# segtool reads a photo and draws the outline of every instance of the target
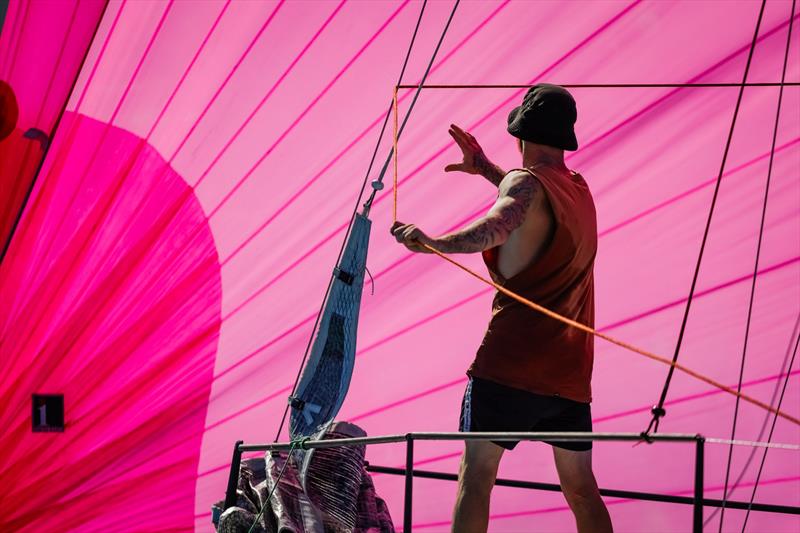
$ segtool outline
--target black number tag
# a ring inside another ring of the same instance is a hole
[[[64,432],[64,399],[63,394],[32,394],[32,428],[33,432]]]

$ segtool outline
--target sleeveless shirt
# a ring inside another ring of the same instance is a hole
[[[469,375],[539,394],[558,396],[585,403],[591,402],[591,382],[594,340],[592,336],[540,313],[497,291],[493,299],[491,320],[474,361],[467,371]],[[498,247],[484,251],[482,255],[493,280],[504,287],[559,314],[594,328],[594,292],[593,269],[597,248],[596,210],[588,186],[580,173],[567,174],[554,168],[540,166],[515,170],[527,171],[540,181],[552,210],[554,226],[550,241],[529,266],[508,279],[503,278],[497,269]]]

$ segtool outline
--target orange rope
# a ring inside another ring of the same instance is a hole
[[[796,424],[800,426],[800,420],[771,406],[701,374],[671,360],[612,337],[583,324],[568,318],[527,299],[484,277],[447,256],[443,253],[428,245],[419,243],[425,248],[473,276],[515,300],[530,308],[556,320],[614,344],[633,352],[675,368],[694,378],[713,386]],[[397,146],[398,142],[397,127],[397,87],[395,87],[393,97],[394,127],[394,137],[393,141],[394,155],[393,204],[393,223],[397,221],[397,185],[398,179]]]
[[[480,280],[492,286],[501,292],[521,303],[552,318],[633,352],[675,368],[697,379],[731,394],[796,424],[800,425],[800,420],[774,408],[760,401],[741,393],[736,390],[670,360],[605,334],[583,324],[563,316],[529,300],[482,276],[430,246],[421,243],[422,246]]]

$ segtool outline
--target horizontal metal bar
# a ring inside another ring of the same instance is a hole
[[[725,88],[729,87],[738,88],[743,86],[750,87],[800,86],[800,82],[753,82],[749,83],[645,83],[589,84],[557,84],[562,87],[569,88],[687,88],[691,87],[700,88]],[[422,89],[520,89],[533,87],[533,84],[432,84],[422,85]],[[397,89],[418,89],[419,85],[405,84],[397,85]]]
[[[638,500],[693,505],[694,497],[667,495],[645,492],[600,488],[600,494],[604,496],[633,499]],[[759,503],[753,503],[751,507],[749,502],[728,500],[724,503],[726,508],[739,509],[746,509],[750,506],[753,511],[769,512],[800,515],[800,507]],[[561,487],[557,484],[524,481],[508,479],[497,479],[495,485],[500,486],[557,492],[561,492]],[[413,469],[412,477],[453,481],[457,481],[457,475],[448,473]],[[368,464],[366,469],[370,472],[394,475],[406,475],[406,469],[402,468],[386,467]],[[722,507],[722,500],[703,498],[703,506]]]
[[[342,446],[350,446],[372,444],[380,444],[402,442],[406,440],[406,435],[388,435],[380,437],[365,437],[338,439],[329,439],[321,441],[314,441],[310,440],[294,446],[297,448],[310,449],[315,448],[328,448]],[[243,445],[239,447],[242,452],[267,451],[287,451],[292,447],[291,443],[275,443],[269,444]]]
[[[412,433],[370,437],[302,441],[294,447],[306,449],[404,442],[408,440],[425,440],[458,441],[475,440],[511,441],[554,441],[558,442],[581,441],[608,441],[693,442],[704,437],[694,434],[658,434],[650,435],[645,439],[641,433],[602,433],[580,432],[427,432],[412,432]],[[292,443],[274,443],[270,444],[240,445],[238,449],[242,452],[267,451],[287,451],[292,447]]]
[[[706,438],[706,443],[729,445],[752,447],[789,450],[794,451],[800,451],[800,445],[785,443],[778,443],[757,441],[737,440],[717,438]]]
[[[641,433],[580,432],[446,432],[416,432],[410,434],[414,440],[485,440],[508,441],[524,440],[535,441],[556,441],[560,442],[581,441],[653,441],[694,442],[703,436],[695,434],[659,434],[649,435],[646,440]]]

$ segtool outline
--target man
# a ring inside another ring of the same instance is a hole
[[[577,150],[574,125],[578,116],[574,99],[563,87],[540,83],[528,91],[521,105],[508,116],[508,132],[518,139],[523,168],[505,172],[488,160],[474,137],[453,124],[449,132],[463,152],[463,162],[449,165],[444,170],[480,174],[498,187],[498,198],[487,214],[461,230],[433,239],[412,224],[395,223],[391,230],[396,239],[414,252],[428,252],[424,244],[446,253],[481,253],[494,281],[512,291],[581,323],[594,326],[593,268],[597,245],[596,216],[591,194],[582,176],[566,167],[563,150]],[[593,337],[539,313],[497,291],[494,298],[491,322],[471,366],[461,412],[460,431],[591,431],[590,382],[593,359]],[[517,442],[467,441],[459,473],[459,484],[452,527],[455,533],[487,531],[490,495],[503,452],[514,448]],[[552,442],[555,464],[565,498],[575,517],[579,533],[612,531],[610,517],[598,491],[591,464],[591,442]]]

